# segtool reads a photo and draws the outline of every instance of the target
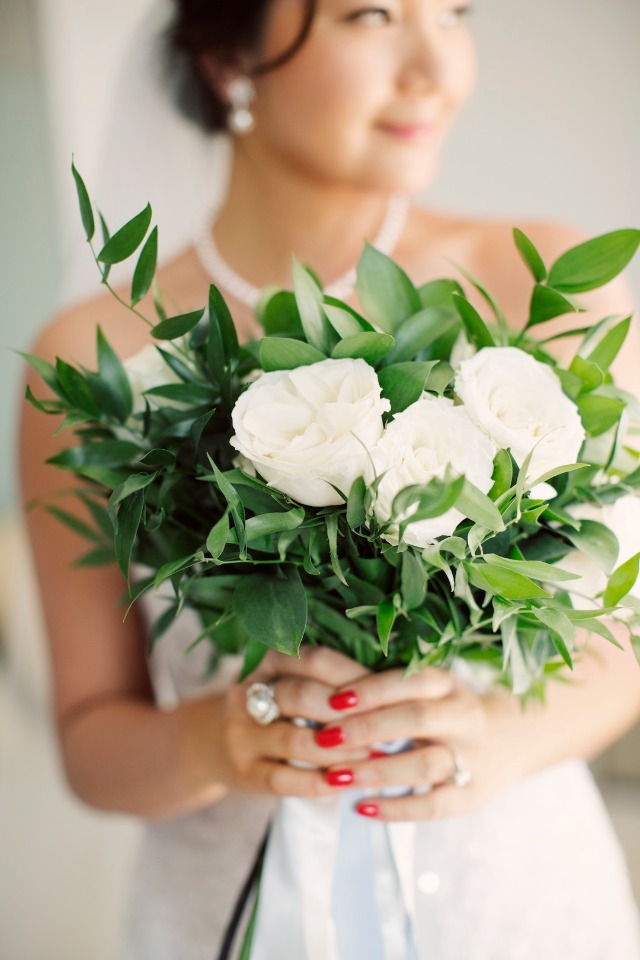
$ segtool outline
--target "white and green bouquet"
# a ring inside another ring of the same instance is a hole
[[[110,237],[103,216],[101,249],[95,253],[96,217],[84,183],[74,168],[85,232],[107,289],[111,266],[137,256],[127,307],[148,323],[155,343],[123,364],[97,328],[98,371],[27,356],[55,399],[27,399],[45,413],[60,415],[75,440],[51,461],[83,480],[76,494],[87,510],[85,521],[51,503],[47,508],[92,543],[81,564],[119,563],[133,599],[160,589],[166,603],[152,630],[155,642],[186,606],[198,611],[203,631],[192,642],[210,644],[212,670],[221,654],[243,654],[246,677],[270,648],[296,656],[301,643],[331,646],[370,668],[448,666],[458,659],[479,666],[520,697],[543,697],[546,680],[574,660],[577,628],[617,642],[605,620],[620,618],[640,654],[640,604],[635,593],[640,553],[621,540],[640,528],[640,467],[633,426],[640,422],[637,399],[615,385],[609,370],[629,331],[630,317],[613,317],[542,339],[532,332],[557,316],[584,312],[574,296],[604,285],[627,265],[640,243],[640,230],[620,230],[573,247],[548,268],[526,235],[515,229],[514,240],[534,280],[525,330],[513,331],[489,293],[462,269],[461,278],[478,290],[487,309],[482,317],[456,279],[440,279],[417,288],[395,262],[367,245],[357,266],[359,312],[324,293],[315,273],[294,262],[292,291],[266,290],[258,310],[265,337],[241,345],[226,303],[215,285],[203,310],[168,317],[155,277],[159,238],[148,207]],[[568,367],[561,366],[547,349],[552,339],[578,334],[581,343]],[[156,321],[145,319],[137,306],[153,290]]]

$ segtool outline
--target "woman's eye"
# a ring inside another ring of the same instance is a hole
[[[383,26],[391,22],[391,14],[389,10],[385,8],[376,8],[373,7],[361,9],[350,14],[346,19],[349,22],[354,22],[366,26]]]
[[[440,26],[447,28],[460,26],[464,20],[471,12],[471,7],[467,5],[468,6],[459,6],[442,11],[439,18]]]

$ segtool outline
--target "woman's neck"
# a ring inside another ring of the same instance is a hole
[[[262,157],[258,160],[241,146],[233,154],[228,193],[215,226],[215,240],[221,255],[236,272],[258,287],[274,284],[290,285],[292,254],[315,270],[325,283],[330,283],[354,266],[361,252],[365,239],[372,240],[378,233],[388,207],[389,195],[341,186],[315,179],[292,168],[274,164]]]

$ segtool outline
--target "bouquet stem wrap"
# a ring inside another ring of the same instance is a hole
[[[279,803],[272,827],[260,884],[259,901],[250,960],[366,960],[418,960],[414,936],[416,824],[410,823],[385,824],[368,821],[354,811],[355,804],[365,796],[352,790],[333,798],[312,799],[286,798]],[[408,748],[407,741],[384,745],[389,753]]]
[[[286,798],[279,805],[272,828],[260,885],[260,897],[250,956],[252,960],[369,960],[377,956],[384,960],[418,960],[413,929],[416,824],[394,824],[372,823],[353,813],[354,796],[351,792],[343,797],[313,800]]]

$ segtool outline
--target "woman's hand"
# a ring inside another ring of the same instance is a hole
[[[292,723],[293,718],[302,718],[320,724],[334,724],[341,714],[329,702],[339,688],[357,683],[367,675],[367,669],[332,650],[321,648],[303,648],[300,659],[272,652],[267,655],[258,669],[243,684],[234,684],[217,700],[213,752],[216,779],[233,789],[285,796],[315,797],[331,795],[334,791],[321,768],[331,764],[352,765],[370,755],[367,746],[337,747],[329,754],[316,741],[313,728]],[[272,686],[281,717],[267,726],[260,726],[246,711],[246,691],[255,682],[267,683]]]
[[[364,677],[340,691],[352,705],[343,710],[343,719],[316,733],[317,742],[325,745],[325,753],[331,757],[337,749],[355,751],[401,738],[414,741],[414,749],[393,755],[377,754],[347,766],[337,758],[325,775],[335,787],[350,786],[375,791],[375,795],[358,805],[358,813],[388,821],[437,819],[464,813],[487,801],[521,774],[515,767],[516,745],[509,740],[509,721],[517,720],[518,705],[509,694],[500,692],[489,696],[479,696],[454,675],[441,669],[427,668],[407,678],[401,669]],[[455,768],[454,752],[472,778],[465,786],[457,786],[450,780]],[[383,797],[384,787],[411,786],[416,792],[400,797]]]

